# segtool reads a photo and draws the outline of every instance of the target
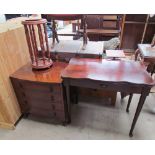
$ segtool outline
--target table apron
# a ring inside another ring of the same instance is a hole
[[[96,81],[88,80],[84,80],[78,79],[80,80],[66,79],[68,80],[64,80],[64,85],[75,86],[79,87],[83,87],[95,89],[101,89],[114,91],[121,92],[130,93],[134,93],[141,94],[143,88],[147,86],[141,84],[140,85],[136,84],[133,84],[122,82],[123,83],[119,82],[108,82]]]

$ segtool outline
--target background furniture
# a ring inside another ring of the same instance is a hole
[[[125,51],[134,52],[134,51],[137,47],[138,44],[142,43],[146,44],[147,43],[151,43],[153,37],[155,33],[155,27],[154,29],[155,23],[155,16],[151,18],[149,14],[122,14],[116,15],[118,14],[108,15],[103,14],[101,15],[87,15],[86,18],[88,37],[90,41],[98,41],[107,40],[113,37],[120,37],[120,43],[121,41],[120,47],[121,49],[125,49]]]
[[[151,47],[151,44],[138,44],[138,48],[135,53],[135,58],[136,62],[138,60],[138,56],[140,56],[141,60],[143,61],[148,68],[147,69],[150,73],[151,71],[151,74],[152,76],[155,70],[155,48]]]
[[[18,103],[13,89],[9,78],[10,74],[11,74],[24,65],[28,62],[30,62],[29,53],[27,45],[23,26],[20,21],[27,19],[25,18],[18,18],[15,20],[7,21],[6,23],[0,24],[0,74],[1,72],[0,79],[0,127],[11,129],[15,129],[15,124],[19,118],[20,118],[21,114],[20,108]]]
[[[106,58],[112,58],[113,60],[123,58],[125,58],[125,55],[123,50],[106,50]]]
[[[21,23],[23,24],[25,29],[25,33],[29,50],[29,52],[32,64],[32,68],[37,69],[42,69],[49,68],[52,64],[53,63],[51,59],[50,58],[50,54],[48,41],[47,34],[46,26],[47,20],[45,19],[38,19],[34,20],[35,19],[31,20],[26,20]],[[38,43],[37,42],[37,35],[39,36]],[[41,49],[39,52],[38,45]]]
[[[69,36],[67,35],[71,36],[69,35],[73,36],[78,35],[73,33],[72,34],[57,34],[56,27],[55,19],[56,20],[61,20],[66,21],[77,20],[81,19],[83,22],[83,30],[84,30],[82,35],[83,37],[83,47],[84,49],[87,43],[87,40],[86,27],[85,15],[79,14],[48,14],[47,17],[48,20],[52,20],[52,24],[53,40],[53,48],[55,43],[55,38],[59,44],[59,42],[58,35],[60,35]]]
[[[29,117],[46,121],[51,122],[62,123],[64,124],[68,121],[67,116],[67,110],[66,105],[61,76],[60,77],[61,72],[67,65],[67,63],[59,62],[54,62],[53,66],[49,69],[40,71],[33,71],[30,64],[28,64],[22,67],[10,76],[19,104],[22,112],[22,114],[28,115]]]
[[[89,38],[89,40],[93,41],[104,40],[108,40],[114,37],[120,37],[121,33],[122,19],[122,15],[115,15],[117,14],[108,15],[102,14],[104,15],[86,15],[86,19],[87,27],[86,31]],[[82,28],[79,32],[83,32]]]
[[[125,16],[123,32],[121,46],[121,48],[126,49],[130,51],[134,52],[135,48],[136,49],[138,44],[142,44],[151,43],[153,37],[155,33],[155,16],[151,18],[149,15],[145,14],[126,14]]]
[[[70,120],[71,118],[71,114],[70,93],[70,86],[83,87],[97,89],[109,90],[122,92],[126,93],[130,93],[129,103],[127,108],[127,112],[128,111],[132,96],[132,94],[136,93],[137,94],[141,94],[135,115],[132,124],[129,134],[131,136],[133,136],[133,130],[146,98],[149,94],[150,90],[155,84],[153,80],[145,70],[143,64],[142,66],[139,62],[129,61],[111,61],[96,59],[82,59],[72,58],[69,64],[62,73],[62,76],[66,90],[67,101]]]
[[[102,57],[103,49],[104,47],[103,42],[95,42],[89,41],[85,49],[82,48],[83,44],[83,42],[82,41],[74,40],[62,40],[61,43],[57,44],[55,44],[55,47],[51,49],[51,56],[53,60],[64,61],[69,62],[70,59],[74,57],[78,57],[95,58],[100,58]]]

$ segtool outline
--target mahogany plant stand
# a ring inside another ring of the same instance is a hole
[[[53,63],[51,59],[50,58],[50,53],[49,49],[48,40],[47,34],[46,27],[47,20],[45,19],[36,19],[34,20],[26,20],[21,23],[24,25],[24,26],[27,42],[29,50],[29,52],[32,64],[32,68],[35,69],[45,69],[51,67]],[[41,49],[40,51],[38,47],[38,45]],[[36,38],[39,37],[38,39]]]

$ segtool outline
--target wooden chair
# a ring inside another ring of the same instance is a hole
[[[68,21],[77,20],[81,19],[82,20],[84,24],[83,25],[83,29],[84,31],[82,35],[81,34],[77,34],[83,37],[83,47],[84,49],[87,43],[87,39],[86,28],[85,15],[77,14],[48,14],[47,17],[48,21],[50,19],[52,21],[52,25],[53,39],[52,45],[54,48],[55,42],[55,40],[59,43],[58,35],[65,36],[73,36],[78,35],[74,33],[66,34],[58,34],[56,30],[56,24],[55,20],[59,20]]]

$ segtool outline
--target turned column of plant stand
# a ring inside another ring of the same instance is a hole
[[[21,23],[24,25],[24,26],[27,42],[29,50],[29,52],[32,64],[32,68],[35,69],[42,69],[49,68],[53,63],[51,59],[50,58],[50,54],[48,42],[46,27],[47,20],[45,19],[37,19],[35,20],[26,20]]]

